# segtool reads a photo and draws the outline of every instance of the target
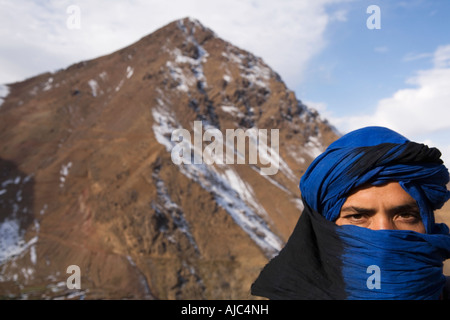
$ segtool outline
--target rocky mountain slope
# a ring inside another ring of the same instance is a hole
[[[241,299],[252,298],[248,292],[261,267],[283,246],[302,210],[298,182],[309,163],[337,136],[333,128],[314,111],[300,102],[276,73],[259,58],[219,38],[215,33],[194,20],[186,18],[169,24],[137,42],[112,54],[75,64],[63,70],[42,74],[24,81],[3,86],[0,110],[0,298],[56,299]],[[247,146],[256,137],[251,130],[268,130],[268,141],[258,140],[272,163],[277,163],[275,174],[263,174],[268,162],[251,163],[249,150],[224,155],[222,165],[214,153],[211,163],[206,163],[204,148],[214,141],[226,150],[225,132],[239,128],[250,135]],[[191,133],[192,141],[183,145],[193,149],[192,160],[199,154],[203,163],[173,163],[173,148],[181,145],[171,137],[178,128]],[[68,266],[77,265],[80,271],[80,289],[67,288]],[[203,132],[221,133],[225,139],[209,139],[204,134],[202,145],[194,141],[195,124],[201,124]],[[276,136],[271,136],[272,129],[278,129],[279,153],[276,152]]]

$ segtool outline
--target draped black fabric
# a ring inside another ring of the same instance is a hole
[[[413,142],[407,142],[401,145],[389,143],[378,144],[376,148],[372,147],[363,147],[355,148],[352,156],[358,159],[348,171],[346,174],[350,176],[357,176],[363,174],[366,170],[385,165],[400,164],[425,163],[442,164],[441,153],[437,148],[430,148],[426,145]]]
[[[306,206],[291,236],[285,246],[280,252],[278,256],[265,266],[258,278],[252,285],[251,291],[253,295],[266,297],[273,300],[318,300],[345,299],[346,295],[341,270],[341,262],[340,257],[343,250],[342,244],[338,236],[335,232],[335,224],[329,221]]]

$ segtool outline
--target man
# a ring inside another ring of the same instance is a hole
[[[290,238],[279,254],[266,265],[252,286],[252,294],[273,299],[442,299],[445,295],[446,278],[443,274],[443,261],[450,258],[450,241],[449,228],[444,224],[434,223],[434,210],[441,208],[450,197],[446,186],[449,181],[449,172],[440,159],[441,153],[436,149],[410,141],[394,131],[381,127],[367,127],[352,132],[342,137],[329,146],[326,151],[314,160],[300,180],[300,189],[305,208]]]

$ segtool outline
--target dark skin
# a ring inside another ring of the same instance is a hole
[[[336,225],[354,225],[367,228],[374,230],[410,230],[422,233],[426,232],[420,215],[420,211],[415,200],[402,188],[398,182],[391,182],[380,186],[364,186],[355,190],[347,199],[341,208],[340,215],[336,221]]]

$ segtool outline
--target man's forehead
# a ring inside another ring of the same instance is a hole
[[[366,207],[372,205],[382,204],[386,206],[391,206],[391,207],[404,205],[411,204],[416,204],[415,199],[410,195],[402,188],[398,182],[390,182],[382,185],[370,186],[364,186],[357,189],[348,196],[343,206],[348,205],[356,205]]]

